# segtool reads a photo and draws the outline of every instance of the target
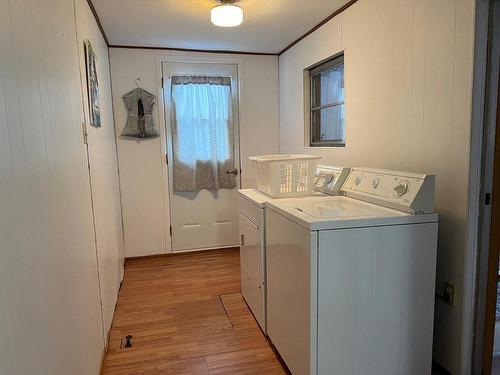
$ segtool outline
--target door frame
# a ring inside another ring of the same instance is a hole
[[[499,205],[491,203],[496,199],[492,196],[494,185],[494,169],[500,166],[496,161],[495,146],[499,97],[500,47],[500,0],[476,0],[476,22],[473,103],[471,138],[471,148],[468,250],[466,254],[464,273],[464,302],[462,332],[462,373],[470,373],[476,375],[490,373],[493,347],[493,333],[495,321],[491,301],[496,295],[496,283],[493,291],[491,285],[494,276],[490,272],[494,266],[495,258],[498,267],[498,248],[492,251],[491,230],[496,210],[500,209]]]
[[[162,162],[165,167],[162,170],[164,215],[165,221],[165,245],[166,253],[173,253],[171,229],[172,212],[171,207],[171,182],[169,169],[167,165],[167,158],[171,160],[171,136],[170,122],[166,119],[165,94],[163,84],[164,80],[163,73],[163,67],[164,63],[184,64],[194,64],[235,65],[237,70],[237,84],[238,114],[237,123],[235,127],[235,139],[237,139],[239,144],[238,151],[238,165],[240,172],[238,176],[239,185],[241,188],[241,158],[242,152],[241,148],[240,127],[241,119],[244,114],[243,87],[244,61],[241,57],[222,57],[208,54],[202,57],[190,54],[179,54],[172,51],[173,55],[169,56],[157,56],[156,61],[158,89],[158,102],[160,137],[160,142]],[[189,252],[201,250],[201,249],[191,249],[192,250],[176,251],[175,253]],[[207,250],[211,248],[202,249]]]
[[[487,375],[491,373],[495,335],[495,331],[496,321],[495,316],[497,297],[497,285],[500,280],[499,273],[500,237],[500,132],[497,130],[500,129],[500,84],[497,90],[497,112],[494,148],[493,175],[492,173],[493,183],[493,188],[491,194],[491,219],[489,241],[488,273],[487,277],[486,300],[484,335],[484,346],[482,366],[482,374]]]

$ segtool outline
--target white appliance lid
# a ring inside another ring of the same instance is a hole
[[[298,211],[317,219],[342,220],[349,218],[371,218],[387,216],[401,216],[405,214],[394,210],[389,210],[379,206],[365,204],[362,202],[351,199],[335,199],[333,200],[319,200],[307,202],[298,202],[294,208]]]
[[[241,196],[260,208],[265,208],[265,204],[270,201],[275,200],[285,201],[297,199],[308,199],[327,196],[325,194],[319,191],[315,191],[310,195],[302,196],[299,198],[274,198],[254,188],[249,188],[247,189],[242,189],[238,191]]]
[[[266,207],[286,217],[310,230],[320,230],[353,228],[377,226],[409,224],[432,222],[437,222],[437,214],[412,215],[412,214],[341,196],[312,198],[307,200],[293,199],[270,201],[266,203]]]
[[[254,188],[250,188],[248,189],[243,189],[239,190],[239,194],[246,199],[250,201],[254,204],[261,208],[264,208],[266,202],[275,198],[272,197]]]

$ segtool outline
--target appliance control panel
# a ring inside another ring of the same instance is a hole
[[[349,174],[350,170],[349,168],[338,167],[334,166],[319,165],[316,170],[316,176],[314,181],[313,190],[321,192],[330,195],[340,195],[342,186]]]
[[[427,175],[396,171],[371,169],[367,168],[352,168],[351,171],[342,188],[346,196],[411,213],[413,214],[434,213],[434,191],[435,179],[433,175]]]

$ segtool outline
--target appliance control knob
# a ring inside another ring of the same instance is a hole
[[[360,184],[362,180],[361,177],[358,176],[354,181],[355,185],[359,185]]]
[[[406,181],[398,184],[394,189],[395,194],[399,197],[403,195],[407,192],[409,187],[409,183]]]
[[[377,179],[372,181],[372,186],[373,188],[377,188],[379,185],[380,181]]]
[[[334,175],[328,175],[326,178],[325,184],[330,184],[334,179]]]

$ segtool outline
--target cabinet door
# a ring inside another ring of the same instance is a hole
[[[262,329],[264,329],[264,297],[262,281],[262,247],[260,233],[260,229],[244,215],[240,214],[240,242],[241,286],[242,294]]]

